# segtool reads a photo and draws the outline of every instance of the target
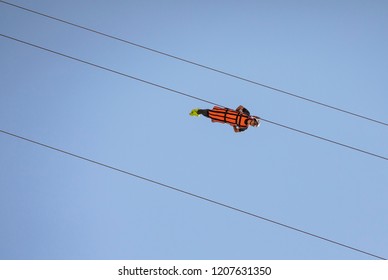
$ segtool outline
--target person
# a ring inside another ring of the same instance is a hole
[[[213,109],[194,109],[190,112],[190,116],[195,116],[197,117],[201,115],[211,119],[212,122],[227,123],[231,125],[236,133],[245,131],[249,126],[258,127],[260,124],[260,118],[255,116],[251,116],[249,111],[241,105],[234,110],[227,108],[223,108],[216,106],[213,107]]]

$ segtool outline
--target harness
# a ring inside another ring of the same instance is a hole
[[[219,122],[226,123],[227,123],[238,126],[240,128],[248,128],[247,121],[249,119],[249,115],[244,114],[234,110],[226,108],[221,108],[216,106],[211,110],[209,110],[208,114],[211,119]]]

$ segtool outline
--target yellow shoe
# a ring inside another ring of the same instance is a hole
[[[190,116],[194,116],[198,117],[199,116],[198,111],[200,109],[194,109],[190,112]]]

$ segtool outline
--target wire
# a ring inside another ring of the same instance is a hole
[[[74,153],[57,148],[37,141],[0,129],[0,132],[6,135],[11,136],[42,147],[56,151],[81,160],[97,165],[143,180],[177,192],[217,205],[255,218],[260,219],[297,232],[314,237],[333,244],[367,255],[383,260],[387,260],[385,258],[356,248],[321,236],[310,232],[305,231],[283,223],[278,222],[274,220],[266,218],[262,216],[252,213],[230,205],[189,192],[155,180],[142,176],[136,174],[95,160],[78,155]]]
[[[77,58],[37,45],[9,36],[0,33],[0,36],[30,46],[64,57],[69,59],[89,65],[119,75],[136,80],[140,82],[148,84],[183,96],[201,101],[210,104],[227,108],[226,107],[217,103],[188,94],[181,91],[175,90],[161,85],[138,78],[115,70],[93,63]],[[386,160],[388,160],[388,158],[381,155],[369,152],[349,145],[343,144],[339,142],[310,133],[281,124],[267,119],[261,118],[261,120],[265,121],[274,125],[284,128],[306,135],[334,144],[359,152],[375,157]]]
[[[388,158],[377,154],[371,153],[367,151],[348,145],[326,138],[310,133],[297,129],[278,123],[271,121],[266,119],[260,118],[262,120],[275,125],[294,131],[305,135],[319,139],[330,143],[338,145],[360,152],[373,156],[386,160],[388,160]]]
[[[57,21],[91,32],[112,39],[140,48],[165,56],[187,63],[224,75],[237,79],[259,86],[290,96],[296,98],[328,108],[344,113],[360,118],[370,121],[383,125],[388,126],[388,123],[387,123],[349,111],[321,102],[308,98],[277,88],[245,78],[241,76],[233,74],[211,67],[183,58],[173,55],[142,45],[114,36],[89,28],[64,20],[30,9],[14,4],[4,1],[0,1],[3,3],[26,11],[32,13]]]

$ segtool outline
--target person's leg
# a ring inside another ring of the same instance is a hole
[[[193,109],[190,113],[191,116],[194,116],[199,117],[197,116],[202,115],[206,117],[209,117],[209,112],[208,114],[209,110],[207,109]]]
[[[208,114],[209,110],[207,109],[198,109],[197,113],[206,117],[209,117],[209,112]]]

